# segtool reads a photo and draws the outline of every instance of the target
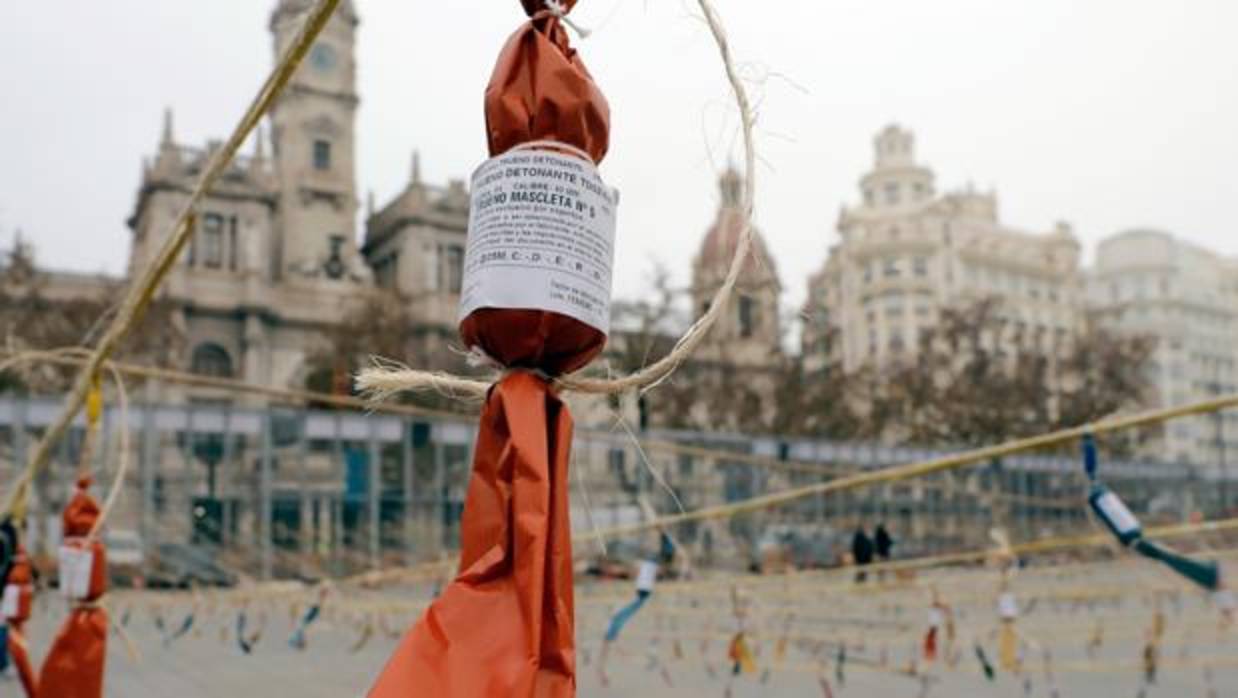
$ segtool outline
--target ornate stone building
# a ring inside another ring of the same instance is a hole
[[[453,335],[469,196],[461,180],[441,190],[422,182],[416,163],[407,189],[376,212],[371,200],[363,245],[357,246],[358,202],[355,167],[356,74],[355,47],[358,18],[352,3],[345,1],[271,113],[267,130],[260,129],[252,155],[238,158],[202,204],[191,245],[167,280],[162,297],[175,307],[174,321],[186,337],[186,353],[172,362],[195,371],[269,385],[305,385],[308,355],[321,345],[324,329],[341,321],[378,287],[397,291],[410,299],[410,313],[429,336]],[[177,142],[169,111],[155,156],[144,164],[138,195],[129,223],[133,233],[130,269],[140,268],[149,261],[184,204],[195,180],[219,144],[193,149]],[[277,56],[296,33],[309,1],[279,0],[269,23]]]
[[[719,319],[695,360],[741,366],[767,366],[781,355],[780,338],[779,298],[782,289],[774,261],[759,230],[753,229],[752,253],[744,266],[728,308]],[[719,179],[720,200],[715,219],[704,236],[692,266],[691,302],[699,315],[708,310],[711,299],[723,283],[738,244],[743,225],[742,199],[743,179],[733,168],[729,168]]]
[[[401,291],[409,304],[410,315],[418,320],[417,336],[424,348],[436,341],[453,340],[456,336],[456,316],[463,274],[463,262],[469,210],[469,194],[463,180],[451,180],[446,187],[435,187],[422,181],[419,155],[414,153],[410,181],[406,188],[389,203],[378,211],[370,210],[362,252],[373,270],[376,287]]]
[[[1064,222],[1045,233],[1030,233],[1015,229],[999,221],[996,195],[967,189],[938,195],[932,170],[916,161],[913,134],[891,124],[874,137],[874,167],[860,179],[861,203],[841,210],[837,225],[840,241],[830,249],[825,267],[810,279],[802,344],[806,367],[812,370],[835,364],[849,371],[867,364],[880,365],[912,354],[921,331],[934,324],[941,308],[986,295],[1003,299],[1002,314],[1023,335],[1045,345],[1066,341],[1083,323],[1079,241]]]
[[[1149,368],[1153,404],[1160,406],[1184,404],[1238,391],[1238,277],[1238,260],[1227,258],[1158,230],[1136,229],[1114,235],[1099,243],[1095,267],[1088,276],[1088,301],[1102,323],[1116,330],[1151,336],[1157,340],[1155,354]],[[1215,464],[1238,458],[1238,414],[1225,412],[1173,421],[1148,445],[1150,453],[1169,459],[1198,464]]]

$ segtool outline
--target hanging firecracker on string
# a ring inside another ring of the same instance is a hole
[[[61,698],[102,698],[108,624],[107,614],[100,601],[106,591],[106,563],[104,546],[99,538],[96,524],[102,514],[98,502],[88,493],[91,477],[79,478],[75,493],[66,506],[62,517],[65,540],[60,552],[60,584],[62,591],[72,605],[70,613],[55,639],[44,661],[39,678],[40,695]]]
[[[608,624],[599,653],[598,662],[598,675],[603,686],[608,685],[609,680],[606,669],[610,648],[626,625],[646,603],[653,593],[659,572],[663,565],[669,566],[674,559],[675,547],[669,535],[664,531],[659,531],[659,544],[657,552],[648,554],[637,565],[635,577],[635,596],[633,600],[618,610],[612,617]],[[650,520],[656,519],[651,509],[646,513]],[[665,680],[669,681],[669,677],[664,676]]]
[[[749,645],[745,632],[741,631],[734,635],[728,647],[727,656],[731,663],[733,676],[754,673],[757,667],[754,655]]]
[[[375,625],[371,616],[367,616],[362,625],[357,639],[349,649],[349,654],[356,654],[362,650],[368,644],[374,633]]]
[[[781,667],[785,660],[795,617],[795,613],[789,613],[785,618],[782,632],[775,646],[773,660],[774,664]]]
[[[666,533],[660,533],[661,546],[657,556],[650,555],[640,561],[637,567],[635,579],[635,599],[623,607],[611,618],[604,637],[603,656],[608,644],[616,641],[623,628],[648,600],[653,592],[661,564],[669,564],[674,555],[674,547]]]
[[[998,663],[1005,672],[1018,673],[1022,671],[1022,661],[1021,642],[1016,626],[1019,613],[1018,605],[1013,593],[1008,590],[1004,590],[999,594],[997,602],[999,619],[998,638]]]
[[[952,646],[955,636],[952,609],[942,601],[935,587],[932,591],[932,598],[928,613],[928,627],[922,645],[922,657],[928,663],[932,663],[938,658],[940,646],[945,644],[945,653],[948,657],[952,652]]]
[[[166,635],[164,639],[164,648],[168,647],[174,642],[180,639],[186,635],[194,628],[196,620],[196,610],[190,610],[182,619],[181,623],[177,627],[172,633]]]
[[[0,571],[5,571],[3,579],[3,594],[0,598],[0,615],[3,615],[6,626],[5,648],[9,663],[13,664],[27,698],[34,698],[37,694],[37,680],[29,654],[24,628],[31,615],[34,595],[34,584],[33,569],[22,545],[13,519],[7,519],[0,524],[0,535],[4,540],[5,559],[1,560]]]
[[[239,612],[236,621],[236,635],[237,643],[243,654],[250,655],[261,640],[266,623],[266,613],[260,611],[258,618],[258,627],[250,633],[249,628],[249,620],[248,605],[244,605]]]
[[[830,684],[826,676],[822,673],[817,676],[819,686],[822,692],[822,698],[834,698],[834,693]]]
[[[982,644],[975,643],[973,649],[978,661],[981,666],[982,672],[989,681],[995,680],[996,672],[983,648]]]
[[[319,591],[317,601],[308,608],[298,621],[288,641],[290,647],[299,651],[304,651],[308,644],[308,632],[310,628],[319,617],[328,594],[328,587],[322,587]]]
[[[460,336],[472,352],[501,367],[505,373],[489,391],[480,419],[471,479],[462,516],[460,572],[403,639],[369,693],[374,698],[406,698],[412,694],[448,698],[563,698],[575,695],[576,663],[567,470],[573,430],[572,418],[553,386],[553,378],[583,367],[602,351],[609,328],[609,295],[617,194],[599,178],[596,167],[608,151],[609,105],[570,43],[564,17],[576,0],[522,0],[529,20],[506,42],[485,93],[485,111],[490,157],[474,174],[460,313]]]
[[[1214,592],[1221,587],[1219,565],[1213,560],[1199,560],[1177,552],[1146,538],[1141,523],[1116,493],[1105,485],[1098,477],[1099,457],[1094,437],[1089,433],[1082,440],[1084,471],[1090,482],[1088,502],[1092,510],[1121,544],[1148,558],[1159,561],[1201,587]]]

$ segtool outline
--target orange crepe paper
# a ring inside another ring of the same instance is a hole
[[[77,489],[63,513],[63,529],[67,546],[90,549],[93,555],[87,598],[76,603],[54,640],[41,668],[39,679],[40,695],[61,698],[102,698],[108,622],[106,611],[96,603],[106,591],[106,567],[104,546],[98,539],[86,540],[100,514],[99,504],[87,491],[91,483],[90,478],[81,478],[77,484]]]
[[[482,413],[472,475],[464,508],[460,572],[404,638],[370,692],[370,698],[410,698],[416,696],[440,698],[561,698],[575,695],[574,607],[567,487],[572,421],[565,406],[541,378],[525,372],[512,372],[492,388]]]

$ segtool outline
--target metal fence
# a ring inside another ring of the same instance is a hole
[[[137,404],[128,415],[131,467],[109,529],[139,541],[147,558],[204,555],[226,568],[261,578],[318,578],[432,560],[451,553],[458,544],[460,518],[469,477],[476,420],[468,418],[412,418],[387,414],[188,402],[184,404]],[[801,564],[829,564],[838,560],[855,525],[884,522],[899,541],[901,554],[934,553],[985,545],[990,526],[1004,526],[1017,541],[1076,530],[1087,524],[1079,460],[1069,455],[1029,455],[903,482],[808,499],[724,521],[680,524],[675,535],[702,565],[746,566],[762,564],[769,552],[794,548]],[[642,433],[639,441],[624,430],[578,428],[573,452],[572,517],[575,531],[631,523],[642,517],[637,498],[646,497],[663,513],[741,500],[846,472],[926,459],[941,452],[870,444],[674,431]],[[1183,465],[1115,460],[1104,464],[1104,475],[1139,514],[1153,521],[1178,521],[1196,512],[1212,517],[1226,508],[1216,481]],[[57,448],[51,465],[36,482],[28,527],[31,552],[46,557],[59,541],[59,515],[81,456],[84,423],[79,421]],[[29,447],[56,415],[58,399],[0,397],[0,483],[10,484]],[[119,412],[106,409],[99,446],[91,452],[101,486],[109,487],[119,458]],[[649,540],[611,541],[610,554],[619,556]],[[583,560],[598,553],[592,546],[577,553]]]

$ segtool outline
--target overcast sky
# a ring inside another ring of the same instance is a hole
[[[871,137],[891,121],[915,130],[920,160],[935,168],[939,190],[974,184],[998,189],[1002,220],[1018,228],[1041,231],[1068,220],[1088,244],[1129,226],[1156,226],[1227,253],[1238,254],[1238,1],[1039,0],[1035,3],[991,0],[715,0],[760,102],[760,171],[757,218],[780,268],[788,306],[802,302],[806,275],[823,264],[840,205],[857,200],[856,181],[871,163]],[[226,135],[270,67],[273,55],[266,22],[275,0],[44,0],[0,3],[0,244],[7,245],[18,226],[35,242],[43,264],[92,271],[122,272],[129,249],[125,216],[131,211],[142,157],[154,153],[164,105],[175,108],[177,140],[193,144]],[[686,0],[581,0],[574,17],[597,33],[578,45],[613,109],[612,148],[602,174],[623,192],[616,269],[616,294],[637,295],[654,257],[668,265],[681,282],[717,204],[716,172],[736,147],[736,121],[711,39]],[[498,50],[523,17],[516,0],[356,0],[362,21],[359,32],[358,192],[373,190],[383,202],[406,184],[411,151],[419,147],[428,180],[464,177],[486,156],[481,96]]]

